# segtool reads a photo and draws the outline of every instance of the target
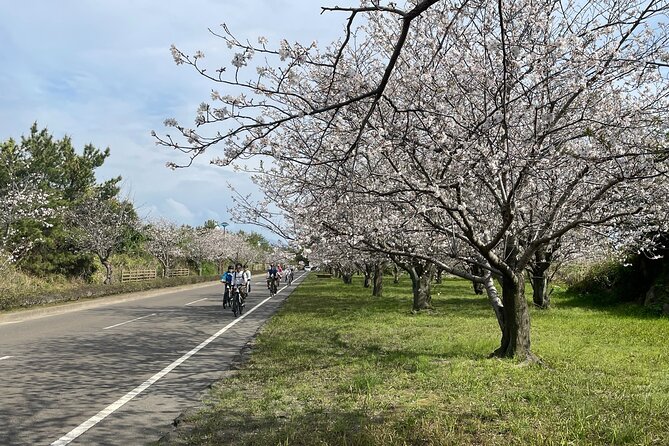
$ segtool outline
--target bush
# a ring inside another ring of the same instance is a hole
[[[587,264],[580,264],[571,266],[568,272],[563,273],[566,278],[565,282],[572,290],[587,293],[608,293],[613,291],[621,276],[623,276],[625,267],[618,262],[611,260],[607,260],[602,262]]]
[[[563,277],[570,290],[579,293],[595,295],[600,302],[626,302],[635,301],[640,304],[647,304],[649,292],[652,288],[654,295],[663,296],[667,293],[667,289],[669,273],[669,257],[657,259],[650,259],[642,254],[636,254],[628,258],[625,264],[611,260],[587,265],[570,265],[563,273]],[[659,303],[655,303],[653,308],[664,303],[665,298],[660,298]]]
[[[20,308],[26,308],[34,306],[96,298],[111,295],[143,291],[154,289],[219,280],[219,276],[215,275],[208,276],[197,276],[177,277],[138,282],[117,283],[108,285],[96,284],[82,284],[68,288],[52,288],[47,291],[39,287],[30,292],[25,292],[25,287],[19,287],[3,292],[0,296],[0,312]]]

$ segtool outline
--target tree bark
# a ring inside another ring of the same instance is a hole
[[[400,268],[395,263],[393,271],[394,272],[393,277],[393,282],[394,284],[398,284],[400,280]]]
[[[548,278],[546,275],[546,270],[542,270],[537,276],[537,271],[532,271],[533,275],[531,280],[533,291],[533,299],[534,305],[539,308],[546,309],[550,306],[550,296],[548,292]]]
[[[413,300],[413,306],[412,310],[416,312],[429,309],[432,309],[431,302],[431,283],[434,272],[434,266],[430,264],[424,266],[421,262],[410,266],[408,271],[411,277],[412,282]]]
[[[533,301],[535,306],[542,309],[548,308],[550,304],[549,280],[548,271],[551,265],[553,258],[553,254],[560,245],[556,242],[555,246],[549,247],[542,247],[535,252],[533,261],[529,264],[528,268],[532,276],[530,281],[533,289]]]
[[[103,266],[105,267],[106,271],[105,279],[103,283],[106,284],[111,284],[112,282],[112,272],[113,272],[111,263],[107,259],[103,259],[101,258],[100,260]]]
[[[352,284],[352,280],[353,274],[351,273],[343,273],[342,271],[341,276],[344,284]]]
[[[473,287],[475,294],[479,295],[483,294],[484,290],[486,290],[486,285],[482,283],[478,282],[473,282]],[[471,273],[476,276],[482,276],[483,274],[483,270],[480,266],[476,265],[472,265],[471,268]]]
[[[372,272],[372,265],[368,263],[367,262],[364,266],[364,282],[363,286],[366,288],[370,287]]]
[[[504,317],[504,307],[502,302],[496,289],[492,275],[489,275],[481,285],[485,288],[488,299],[495,313],[501,332],[504,333],[505,326]]]
[[[382,297],[383,291],[383,264],[379,262],[374,264],[373,275],[373,288],[372,295],[375,297]]]
[[[503,316],[504,326],[502,332],[501,346],[493,353],[494,356],[511,358],[515,357],[520,359],[534,362],[539,360],[531,351],[530,340],[530,322],[528,305],[524,293],[524,274],[521,272],[510,276],[504,275],[502,281],[502,288]]]

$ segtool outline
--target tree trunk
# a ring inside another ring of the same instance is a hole
[[[522,360],[533,361],[539,361],[530,350],[530,322],[528,306],[524,293],[524,274],[521,272],[509,277],[505,275],[502,280],[502,294],[504,322],[502,333],[501,346],[492,354],[499,357],[515,357]]]
[[[413,306],[412,311],[417,312],[423,310],[432,309],[431,302],[431,282],[434,271],[434,267],[432,265],[424,266],[420,264],[411,267],[409,272],[412,280],[413,302]]]
[[[395,263],[393,271],[394,272],[393,277],[393,282],[394,284],[398,284],[400,279],[400,268]]]
[[[344,284],[352,284],[352,280],[353,274],[351,273],[343,273],[342,271],[341,276]]]
[[[112,266],[108,259],[100,259],[101,263],[105,267],[106,271],[105,279],[103,283],[106,284],[111,284],[112,282]]]
[[[504,309],[503,304],[496,289],[492,275],[488,275],[482,285],[485,288],[488,299],[494,311],[501,331],[504,332],[505,323],[504,322]]]
[[[536,307],[544,309],[548,308],[550,303],[549,282],[549,278],[547,273],[551,265],[554,251],[557,247],[550,248],[544,247],[537,250],[534,255],[534,261],[530,263],[528,268],[532,276],[531,283],[533,290],[533,302]]]
[[[550,296],[548,292],[548,278],[546,275],[546,270],[542,270],[539,275],[536,275],[536,271],[533,271],[533,275],[531,280],[533,291],[533,299],[534,305],[539,308],[546,309],[550,306]]]
[[[371,265],[367,263],[364,266],[364,282],[363,286],[366,288],[370,287],[372,272],[372,265]]]
[[[383,291],[383,266],[381,263],[377,263],[374,265],[373,276],[373,288],[372,295],[375,297],[382,297]]]
[[[486,290],[486,285],[482,283],[478,282],[473,282],[473,287],[475,294],[479,295],[483,294],[484,290]],[[483,270],[480,266],[476,265],[472,265],[471,268],[471,273],[476,276],[482,276],[484,272],[483,271]]]
[[[442,269],[438,269],[436,274],[436,278],[435,282],[438,284],[441,284],[442,282],[443,271]]]

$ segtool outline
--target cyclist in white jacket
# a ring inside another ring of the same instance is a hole
[[[247,288],[247,294],[251,292],[251,272],[248,268],[247,265],[244,265],[243,268],[243,273],[246,280]]]
[[[232,276],[232,283],[233,287],[240,286],[240,291],[242,298],[242,306],[247,294],[247,280],[244,272],[242,269],[242,264],[237,262],[235,271]]]

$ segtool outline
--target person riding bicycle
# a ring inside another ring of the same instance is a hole
[[[224,285],[223,305],[225,309],[226,305],[230,300],[230,294],[231,288],[234,269],[234,265],[229,265],[228,269],[225,273],[221,275],[221,281]]]
[[[246,277],[242,269],[242,263],[237,263],[234,273],[232,275],[232,287],[239,287],[242,300],[242,307],[244,306],[244,302],[246,298],[247,292],[247,282]]]
[[[247,287],[247,293],[248,295],[251,291],[251,271],[249,270],[247,265],[244,265],[243,268],[243,273],[246,279]]]
[[[269,268],[267,271],[267,287],[269,290],[271,281],[275,280],[280,281],[281,277],[281,274],[278,268],[272,263],[271,263]]]

